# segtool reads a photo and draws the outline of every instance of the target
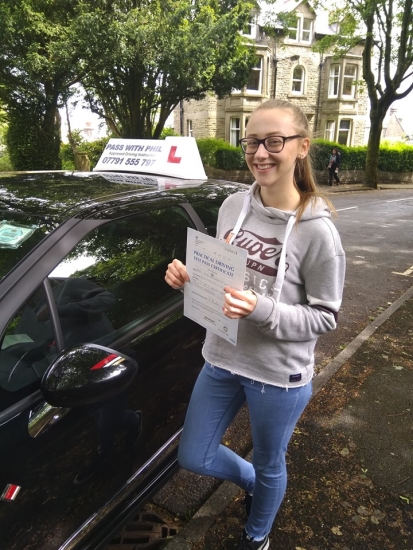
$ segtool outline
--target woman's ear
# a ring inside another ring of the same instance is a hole
[[[310,146],[310,142],[309,138],[304,137],[301,141],[299,156],[299,158],[303,158],[307,156]]]

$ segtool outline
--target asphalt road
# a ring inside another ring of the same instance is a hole
[[[389,190],[340,193],[329,196],[337,210],[339,218],[334,221],[340,233],[347,258],[347,272],[342,306],[339,317],[339,325],[337,330],[320,338],[316,352],[316,360],[319,370],[336,355],[337,351],[347,344],[364,329],[367,325],[411,286],[413,275],[413,190],[407,189],[399,191]]]

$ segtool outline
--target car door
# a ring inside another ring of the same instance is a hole
[[[195,226],[186,208],[175,206],[168,208],[155,208],[105,223],[90,232],[66,255],[10,321],[2,340],[0,360],[4,372],[0,380],[1,409],[27,401],[27,408],[0,427],[1,461],[0,488],[21,487],[16,497],[0,505],[0,526],[3,548],[55,550],[71,537],[70,548],[81,548],[84,537],[102,539],[104,519],[110,517],[115,525],[127,508],[139,506],[150,493],[145,491],[159,475],[159,463],[172,463],[177,439],[194,381],[202,365],[201,348],[205,331],[182,315],[182,294],[170,288],[163,280],[167,264],[175,257],[185,260],[187,226]],[[51,408],[36,392],[43,374],[58,352],[86,342],[92,342],[121,351],[136,360],[139,366],[138,375],[127,390],[109,400],[86,407],[64,410]]]

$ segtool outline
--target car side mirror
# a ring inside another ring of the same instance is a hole
[[[111,398],[127,388],[137,374],[138,364],[131,358],[117,351],[95,344],[85,344],[70,349],[61,353],[52,363],[43,376],[41,382],[41,390],[47,402],[51,405],[57,407],[74,407],[87,405]]]

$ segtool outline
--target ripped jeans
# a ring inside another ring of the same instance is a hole
[[[287,482],[286,462],[285,457],[287,446],[299,417],[305,408],[311,396],[312,386],[311,382],[305,386],[287,389],[254,381],[206,363],[205,364],[195,385],[187,413],[180,445],[178,458],[181,467],[196,473],[231,481],[253,495],[251,511],[245,529],[252,538],[261,539],[270,532],[272,525],[285,493]],[[220,442],[227,428],[245,401],[249,409],[253,443],[253,464],[249,463]]]

